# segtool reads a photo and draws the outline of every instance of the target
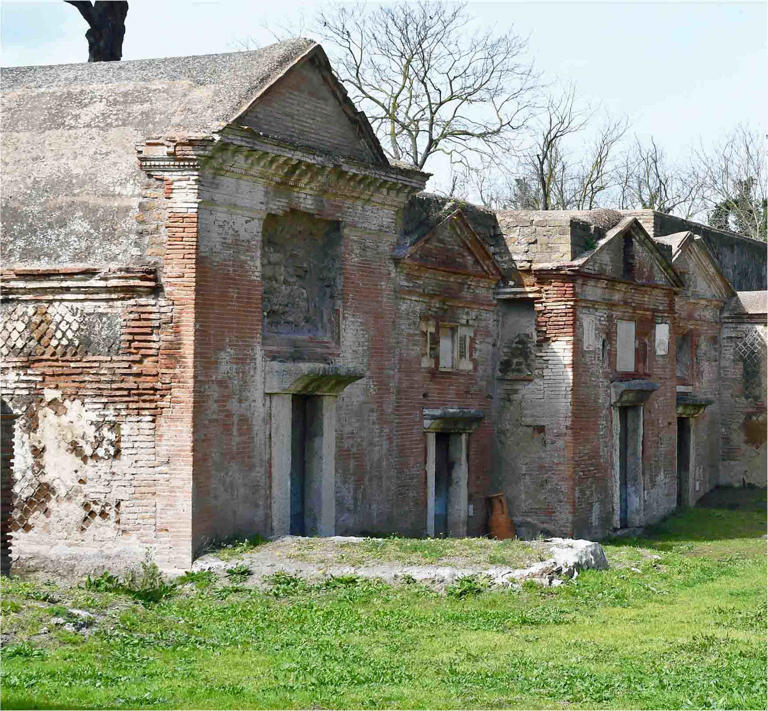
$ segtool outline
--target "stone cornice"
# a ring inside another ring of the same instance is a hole
[[[385,168],[295,147],[264,136],[249,129],[227,127],[215,148],[205,160],[204,168],[213,173],[272,183],[277,186],[334,198],[361,200],[385,206],[400,206],[412,195],[422,190],[429,175],[416,170]]]
[[[2,300],[68,300],[91,299],[113,299],[128,298],[152,292],[157,286],[156,270],[152,267],[124,267],[104,268],[85,265],[53,268],[12,267],[0,270],[0,286],[2,290]]]
[[[199,171],[202,159],[210,153],[215,141],[212,136],[176,137],[149,138],[143,143],[135,144],[140,167],[150,174],[185,171]]]
[[[396,167],[382,167],[296,147],[265,136],[247,128],[228,126],[217,136],[171,137],[149,139],[136,147],[140,166],[150,175],[177,172],[199,172],[202,168],[215,174],[271,183],[277,186],[338,199],[358,200],[389,207],[400,207],[414,194],[423,190],[429,175],[420,171]]]

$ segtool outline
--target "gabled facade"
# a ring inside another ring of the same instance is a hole
[[[517,302],[516,311],[528,310],[528,318],[519,335],[511,327],[502,327],[504,339],[518,339],[535,326],[537,348],[528,356],[529,370],[507,386],[508,394],[499,412],[497,479],[507,494],[513,516],[530,533],[558,531],[581,537],[598,536],[608,530],[638,526],[655,519],[674,508],[675,484],[667,475],[675,463],[675,437],[666,425],[675,408],[674,357],[667,346],[676,296],[682,282],[637,220],[625,217],[581,257],[558,264],[535,265],[524,276],[526,291],[512,295],[501,307]],[[652,456],[640,455],[643,438],[655,441]],[[524,304],[533,297],[533,310]]]
[[[678,506],[691,505],[720,481],[721,444],[722,434],[721,394],[722,378],[721,353],[722,317],[725,306],[735,295],[733,288],[724,276],[703,239],[688,231],[658,238],[658,242],[672,248],[672,262],[684,285],[676,301],[676,312],[672,331],[675,337],[677,408],[677,436]]]
[[[766,371],[742,354],[741,341],[765,349],[764,315],[749,296],[739,301],[709,247],[694,233],[659,235],[655,220],[608,210],[572,213],[498,212],[422,193],[427,174],[389,164],[364,115],[352,105],[318,44],[294,39],[253,52],[188,58],[18,69],[4,71],[4,170],[1,316],[3,451],[13,442],[13,511],[4,510],[3,523],[13,530],[13,557],[20,568],[83,571],[131,564],[148,550],[166,568],[185,568],[209,542],[236,536],[379,534],[458,536],[487,534],[487,496],[504,491],[519,535],[555,534],[597,537],[654,521],[720,482],[755,481],[765,456],[765,402],[758,392]]]
[[[397,439],[398,459],[392,475],[399,481],[398,500],[414,511],[407,532],[413,535],[481,535],[486,529],[486,503],[490,482],[493,423],[488,395],[493,389],[496,324],[494,288],[505,281],[502,271],[461,210],[457,210],[438,222],[422,236],[395,251],[398,339],[395,346]],[[391,510],[398,519],[397,530],[402,530],[405,519],[400,504]]]

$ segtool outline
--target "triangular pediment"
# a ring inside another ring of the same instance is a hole
[[[683,285],[670,260],[649,235],[637,219],[632,217],[627,217],[607,233],[606,237],[599,242],[594,250],[575,262],[583,271],[642,284],[665,286],[678,288]]]
[[[658,238],[657,241],[667,244],[672,248],[672,262],[684,285],[683,294],[692,298],[717,299],[724,300],[732,298],[736,293],[729,281],[723,276],[718,263],[707,247],[703,239],[691,232],[685,232]]]
[[[356,109],[343,86],[334,75],[324,51],[319,45],[315,45],[281,73],[252,100],[231,123],[253,129],[268,136],[299,146],[315,149],[326,153],[386,167],[389,163],[364,113]]]
[[[499,281],[503,278],[502,272],[491,253],[471,226],[461,210],[457,210],[398,255],[403,261],[430,269]]]

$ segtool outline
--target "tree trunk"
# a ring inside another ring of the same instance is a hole
[[[90,26],[86,34],[89,46],[89,62],[112,61],[119,61],[122,56],[122,46],[125,33],[125,20],[128,10],[128,2],[121,0],[110,1],[96,0],[93,4],[88,0],[65,0],[70,4],[74,5]]]

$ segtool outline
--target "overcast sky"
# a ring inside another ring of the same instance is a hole
[[[654,135],[673,157],[700,138],[709,143],[738,122],[768,123],[767,59],[768,2],[538,2],[470,2],[470,10],[481,22],[499,30],[513,26],[517,33],[529,37],[530,54],[543,74],[564,84],[574,82],[584,100],[603,106],[614,115],[627,115],[639,136]],[[314,0],[249,0],[130,0],[123,59],[211,53],[236,50],[238,39],[250,36],[261,46],[274,41],[264,26],[297,22],[301,15],[310,16],[321,3]],[[76,9],[59,0],[47,2],[1,0],[0,11],[3,66],[78,62],[87,59],[86,26]]]

